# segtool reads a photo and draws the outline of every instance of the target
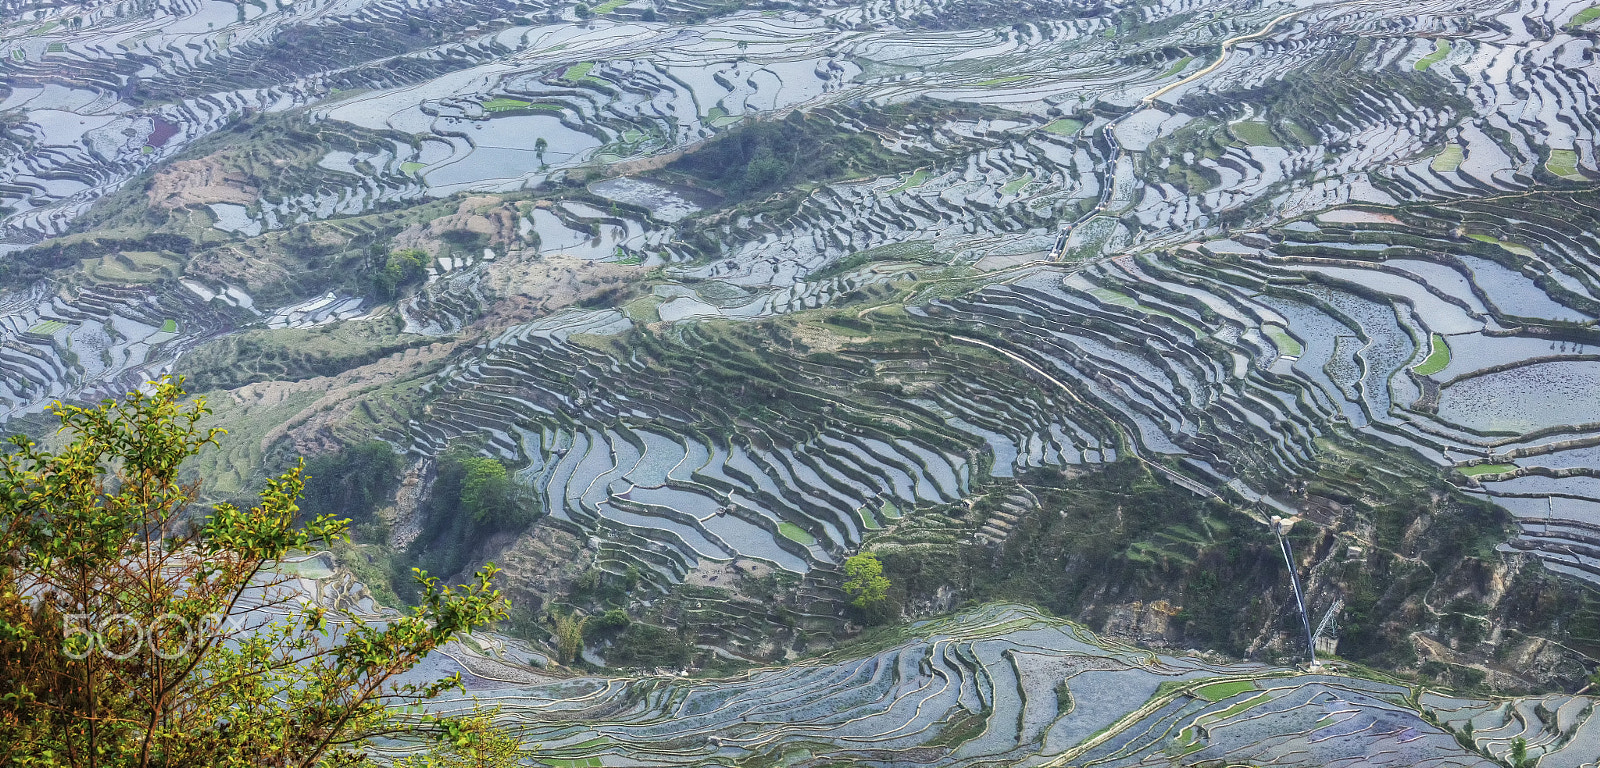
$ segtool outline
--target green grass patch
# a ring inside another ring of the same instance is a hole
[[[507,111],[526,108],[530,106],[531,102],[523,100],[504,97],[499,97],[482,102],[483,108],[490,112],[496,112]]]
[[[1269,127],[1264,122],[1249,120],[1229,124],[1229,129],[1238,140],[1252,146],[1282,146],[1281,142],[1273,135]]]
[[[564,71],[561,79],[571,82],[575,82],[589,77],[590,73],[595,66],[595,62],[581,62],[570,66]]]
[[[707,114],[707,122],[713,127],[721,127],[739,122],[741,118],[729,115],[725,108],[719,105],[711,108]]]
[[[88,275],[93,279],[100,282],[127,283],[145,283],[177,277],[181,273],[182,263],[179,257],[156,251],[122,251],[107,254],[97,259],[84,260],[83,265]]]
[[[1464,159],[1464,149],[1458,144],[1452,143],[1445,146],[1441,152],[1434,157],[1430,165],[1431,169],[1436,172],[1454,172],[1458,170]]]
[[[391,316],[348,321],[336,325],[305,329],[250,329],[219,338],[198,346],[183,357],[176,371],[189,376],[189,382],[196,392],[218,389],[231,389],[258,381],[302,380],[318,376],[333,376],[356,367],[369,364],[422,343],[425,337],[403,335],[403,323]]]
[[[1438,373],[1446,368],[1451,360],[1451,351],[1444,336],[1435,332],[1431,337],[1431,346],[1429,355],[1418,365],[1413,369],[1416,374],[1426,376]]]
[[[657,309],[663,301],[661,297],[650,294],[646,295],[624,304],[622,308],[625,314],[636,323],[651,323],[660,321],[660,317]]]
[[[1001,188],[1000,193],[1004,195],[1014,194],[1019,191],[1028,184],[1032,182],[1033,178],[1031,174],[1025,174],[1021,177],[1009,182]]]
[[[607,0],[607,1],[592,8],[592,11],[597,14],[603,14],[612,12],[631,1],[632,0]]]
[[[1551,173],[1565,178],[1582,180],[1583,176],[1578,172],[1578,156],[1575,150],[1552,150],[1545,166]]]
[[[177,320],[169,318],[164,321],[161,327],[161,332],[166,333],[175,333],[178,329]]]
[[[1262,326],[1263,331],[1279,350],[1281,356],[1298,357],[1303,353],[1303,346],[1289,334],[1284,328],[1271,324]]]
[[[1568,26],[1576,26],[1586,24],[1600,18],[1600,5],[1596,5],[1588,8],[1579,13],[1570,21]]]
[[[1517,467],[1512,464],[1480,464],[1472,466],[1460,467],[1456,468],[1461,474],[1472,477],[1490,474],[1500,474],[1514,471]]]
[[[1082,121],[1070,118],[1060,118],[1042,127],[1045,131],[1059,135],[1066,136],[1072,136],[1077,134],[1082,131],[1086,124]]]
[[[1443,39],[1437,39],[1435,42],[1435,50],[1417,62],[1414,66],[1415,71],[1426,71],[1432,66],[1445,58],[1451,51],[1452,47],[1450,41]]]
[[[1469,234],[1469,238],[1476,241],[1494,244],[1511,253],[1525,257],[1532,257],[1535,255],[1531,248],[1520,244],[1481,234]]]
[[[48,320],[39,323],[29,329],[30,333],[45,335],[53,335],[66,327],[63,322],[52,320]]]
[[[808,547],[816,544],[816,538],[795,524],[785,521],[778,524],[779,531],[784,537]]]
[[[1212,702],[1220,701],[1232,697],[1241,693],[1255,689],[1254,680],[1235,680],[1215,683],[1199,687],[1193,692],[1199,697]]]
[[[602,768],[603,764],[600,757],[594,757],[570,759],[546,758],[541,758],[541,762],[554,768]]]
[[[402,173],[411,174],[415,174],[421,171],[426,166],[419,162],[406,162],[401,164],[400,169]]]
[[[1171,66],[1167,71],[1163,73],[1162,78],[1173,76],[1183,71],[1193,60],[1194,56],[1185,56]]]
[[[987,86],[1002,85],[1017,82],[1028,79],[1031,76],[1023,75],[1014,75],[995,78],[975,83],[978,86]]]
[[[1317,137],[1296,122],[1286,120],[1282,122],[1283,127],[1303,146],[1312,146],[1318,143]]]

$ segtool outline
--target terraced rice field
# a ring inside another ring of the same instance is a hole
[[[1080,627],[1016,606],[998,605],[930,621],[882,638],[866,655],[843,653],[780,669],[758,669],[736,678],[715,680],[573,678],[531,687],[478,679],[475,696],[501,705],[496,721],[535,747],[539,762],[564,765],[629,764],[727,766],[797,760],[873,765],[1083,764],[1125,766],[1178,763],[1316,765],[1383,760],[1413,766],[1493,766],[1484,754],[1504,758],[1517,734],[1546,765],[1579,765],[1600,731],[1587,698],[1560,695],[1493,701],[1459,698],[1338,674],[1298,675],[1259,665],[1218,665],[1192,657],[1143,652],[1099,638]],[[441,701],[432,708],[448,712],[468,701]],[[1455,738],[1469,718],[1475,726],[1462,741]]]
[[[1434,479],[1509,513],[1515,532],[1498,553],[1539,562],[1562,578],[1600,584],[1599,217],[1592,36],[1560,30],[1597,20],[1581,3],[1426,2],[1009,4],[950,0],[831,2],[748,10],[685,0],[595,6],[602,19],[575,20],[568,5],[360,0],[277,5],[52,6],[0,27],[0,267],[18,278],[0,287],[0,421],[30,423],[52,400],[95,401],[195,363],[197,351],[251,333],[380,327],[372,356],[257,378],[211,395],[240,434],[206,470],[223,494],[242,493],[273,458],[380,438],[420,469],[457,444],[503,459],[539,505],[538,536],[580,542],[586,568],[638,582],[628,610],[704,588],[703,610],[750,638],[718,651],[745,661],[785,658],[795,647],[761,647],[766,612],[709,580],[726,569],[752,568],[793,586],[788,621],[822,635],[845,622],[840,565],[890,529],[944,519],[990,491],[1032,514],[1018,476],[1131,461],[1253,527],[1268,514],[1327,513],[1305,483],[1349,445],[1421,463]],[[1459,701],[1375,682],[1140,652],[1009,605],[914,625],[860,653],[722,680],[582,678],[500,689],[506,722],[560,765],[938,764],[1121,765],[1154,762],[1488,765],[1521,736],[1545,766],[1583,764],[1596,742],[1585,699]],[[417,248],[426,265],[401,285],[382,285],[387,256]],[[1003,551],[1011,531],[996,522],[957,543],[985,557]],[[1264,643],[1284,652],[1302,641],[1274,625]],[[1129,563],[1166,562],[1154,545],[1126,552]],[[1367,483],[1385,489],[1387,466],[1372,466]],[[1316,608],[1342,596],[1327,578]]]

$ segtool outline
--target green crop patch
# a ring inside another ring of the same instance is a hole
[[[1031,174],[1025,174],[1021,177],[1011,181],[1002,187],[1000,191],[1002,195],[1008,195],[1015,194],[1027,185],[1032,182],[1033,178]]]
[[[982,81],[974,84],[978,86],[988,86],[1003,85],[1023,81],[1030,77],[1026,75],[1015,75],[1011,76],[1005,76]]]
[[[1199,697],[1211,702],[1220,701],[1232,697],[1244,692],[1254,690],[1256,685],[1250,680],[1236,680],[1214,683],[1199,687],[1193,692]]]
[[[1115,305],[1127,307],[1136,307],[1140,304],[1136,299],[1125,293],[1107,288],[1095,288],[1089,292],[1096,298],[1104,302]]]
[[[1500,239],[1492,236],[1480,234],[1469,234],[1469,239],[1496,245],[1505,250],[1516,255],[1532,258],[1535,254],[1532,249],[1524,245]]]
[[[1472,477],[1491,474],[1501,474],[1515,471],[1518,468],[1512,464],[1478,464],[1478,465],[1456,468],[1460,473],[1467,476]]]
[[[858,515],[862,522],[864,528],[871,530],[879,530],[883,527],[878,521],[872,510],[868,507],[863,507],[857,510]]]
[[[169,318],[164,321],[161,327],[161,332],[166,333],[175,333],[178,328],[177,320]]]
[[[1600,5],[1595,5],[1588,8],[1575,15],[1568,26],[1580,26],[1588,23],[1600,18]]]
[[[562,74],[561,79],[570,82],[576,82],[590,77],[590,73],[595,66],[595,62],[583,62],[571,65]]]
[[[1210,718],[1213,722],[1227,719],[1266,702],[1270,700],[1270,696],[1264,693],[1259,695],[1238,703],[1222,711],[1217,713]]]
[[[1070,118],[1061,118],[1043,126],[1043,130],[1055,134],[1065,136],[1072,136],[1077,134],[1082,131],[1086,124],[1082,121]]]
[[[1282,146],[1281,142],[1273,135],[1269,126],[1263,122],[1251,120],[1246,120],[1230,124],[1229,129],[1238,140],[1250,146]]]
[[[788,522],[782,522],[778,524],[778,529],[781,535],[793,541],[809,547],[814,545],[818,542],[814,537],[796,524]]]
[[[1578,172],[1578,155],[1576,151],[1556,149],[1551,151],[1545,166],[1551,173],[1564,178],[1576,180],[1583,180],[1583,176]]]
[[[1463,149],[1460,145],[1452,143],[1447,145],[1435,156],[1430,164],[1430,168],[1436,172],[1454,172],[1458,170],[1464,159]]]
[[[1299,357],[1303,352],[1303,346],[1282,327],[1268,324],[1262,326],[1262,330],[1279,350],[1280,355],[1288,357]]]
[[[929,172],[925,169],[919,169],[914,172],[903,182],[894,188],[889,190],[883,194],[890,195],[897,194],[920,186],[928,180],[929,176]]]
[[[1183,71],[1193,60],[1194,56],[1185,56],[1171,66],[1167,71],[1163,73],[1162,78],[1170,77]]]
[[[42,335],[53,335],[66,327],[63,322],[52,320],[48,320],[39,323],[29,329],[30,333]]]
[[[1416,71],[1427,71],[1430,67],[1439,62],[1449,55],[1452,49],[1450,41],[1443,39],[1436,39],[1434,51],[1421,59],[1413,66]]]
[[[1416,374],[1426,376],[1436,374],[1444,370],[1449,364],[1451,360],[1451,351],[1444,336],[1435,332],[1431,337],[1431,346],[1429,355],[1413,369]]]
[[[504,97],[499,97],[482,102],[483,108],[490,112],[495,112],[508,111],[527,108],[531,106],[531,102]]]

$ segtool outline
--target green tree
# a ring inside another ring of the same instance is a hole
[[[199,483],[179,481],[179,467],[223,434],[198,425],[207,412],[202,399],[185,405],[180,384],[164,379],[146,391],[88,408],[54,404],[65,445],[53,453],[18,435],[0,455],[0,693],[0,764],[22,766],[328,766],[358,764],[364,742],[375,734],[414,730],[428,721],[395,721],[393,705],[414,702],[460,685],[456,677],[420,684],[400,684],[395,679],[455,636],[505,616],[504,599],[492,585],[493,565],[479,571],[472,584],[451,589],[419,570],[420,606],[379,623],[301,603],[291,577],[272,570],[287,554],[343,538],[347,521],[324,515],[296,525],[302,482],[299,466],[268,482],[257,505],[247,510],[226,503],[195,510]]]
[[[883,567],[876,555],[870,552],[862,552],[847,559],[845,566],[846,580],[843,587],[847,594],[851,596],[853,605],[858,608],[867,609],[883,603],[887,597],[890,581],[882,575]]]
[[[401,458],[387,443],[371,440],[311,459],[306,464],[304,473],[305,487],[301,505],[306,512],[352,518],[355,523],[365,522],[397,489],[402,468]]]
[[[468,716],[441,721],[436,735],[437,743],[427,754],[407,757],[395,762],[395,768],[510,768],[524,764],[522,759],[526,754],[519,740],[493,727],[493,713],[480,712]]]
[[[402,287],[422,281],[426,276],[429,258],[424,251],[413,249],[395,251],[388,255],[383,265],[373,277],[374,289],[380,297],[385,299],[394,298]]]
[[[470,447],[457,444],[440,455],[436,477],[429,496],[421,508],[422,532],[410,545],[409,555],[415,563],[436,573],[451,574],[460,572],[473,558],[485,555],[485,540],[497,533],[521,529],[533,521],[540,510],[539,499],[524,486],[518,485],[498,459],[475,455]],[[396,592],[410,603],[415,601],[416,593],[405,580],[392,584]]]
[[[1533,765],[1535,761],[1528,756],[1528,747],[1526,739],[1519,736],[1513,740],[1509,754],[1509,763],[1514,768],[1526,768]]]
[[[470,515],[475,522],[481,523],[507,511],[511,503],[514,488],[505,466],[496,459],[478,456],[470,456],[460,460],[466,472],[461,484],[460,501],[462,509]]]
[[[588,617],[569,612],[552,612],[549,617],[554,626],[559,660],[562,664],[570,664],[578,658],[583,646],[583,639]]]

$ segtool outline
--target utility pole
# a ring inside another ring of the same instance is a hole
[[[1277,516],[1271,516],[1271,524],[1280,544],[1306,636],[1307,649],[1310,660],[1310,666],[1314,668],[1318,666],[1315,647],[1315,637],[1310,622],[1292,553],[1292,548],[1287,538],[1287,534],[1297,518],[1284,518]]]

